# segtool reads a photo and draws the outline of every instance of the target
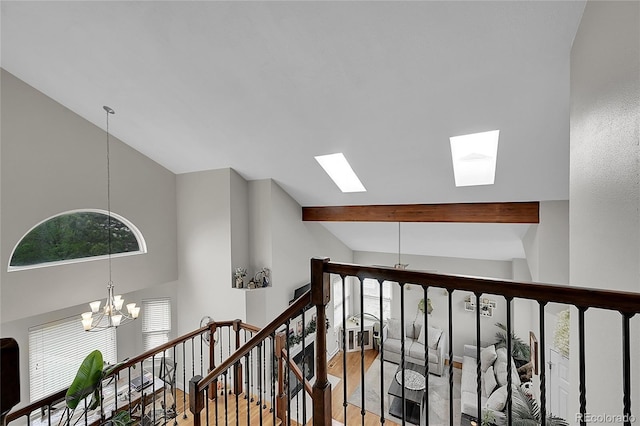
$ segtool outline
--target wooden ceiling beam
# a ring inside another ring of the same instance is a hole
[[[457,223],[512,223],[535,224],[539,223],[539,202],[534,202],[465,203],[439,204],[376,205],[337,206],[315,207],[302,207],[302,221],[311,221],[330,222],[334,221],[345,222],[434,222]]]

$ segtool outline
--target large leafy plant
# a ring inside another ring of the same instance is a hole
[[[542,424],[540,408],[536,400],[525,395],[521,389],[514,386],[512,396],[512,426],[537,426]],[[507,425],[507,408],[502,412],[498,412],[488,409],[483,410],[482,426],[503,426]],[[548,413],[544,426],[570,426],[566,420]]]
[[[99,406],[101,401],[100,390],[100,383],[114,371],[121,363],[104,367],[104,365],[102,353],[98,350],[94,350],[84,359],[80,366],[72,383],[68,389],[65,398],[66,406],[60,420],[60,425],[70,425],[73,417],[78,406],[82,401],[91,396],[90,404],[86,404],[82,414],[79,419],[83,418],[84,413],[95,409]],[[118,413],[111,419],[112,424],[119,426],[123,426],[131,423],[128,411],[124,414]]]
[[[541,415],[539,406],[536,400],[527,396],[518,388],[516,388],[513,394],[512,403],[512,426],[518,426],[541,425]],[[570,424],[567,421],[559,417],[549,414],[544,424],[548,426],[567,426]]]
[[[528,362],[530,359],[530,349],[529,345],[523,341],[518,337],[511,331],[511,338],[512,356],[516,361]],[[501,323],[497,322],[496,326],[503,330],[496,333],[496,337],[495,348],[507,347],[507,327]]]

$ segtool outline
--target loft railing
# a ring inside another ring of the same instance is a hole
[[[578,308],[578,333],[579,411],[577,416],[567,419],[568,424],[586,425],[588,420],[587,401],[585,330],[585,313],[589,310],[602,310],[616,312],[622,321],[619,332],[622,336],[620,364],[622,379],[619,390],[623,394],[619,404],[619,415],[612,417],[618,419],[626,426],[630,426],[634,418],[631,411],[631,358],[630,319],[640,311],[640,294],[627,292],[531,283],[463,276],[459,276],[380,267],[372,267],[331,262],[327,259],[313,259],[311,263],[312,277],[312,291],[323,295],[331,276],[338,277],[342,283],[342,300],[344,300],[347,280],[353,280],[360,289],[359,305],[354,303],[357,311],[364,312],[364,279],[373,279],[379,287],[379,311],[383,313],[383,286],[385,282],[395,286],[399,293],[401,335],[405,336],[406,317],[413,318],[413,310],[409,315],[406,303],[406,292],[410,286],[421,286],[424,300],[428,299],[428,289],[439,289],[446,292],[447,301],[448,365],[448,418],[432,424],[454,424],[454,401],[452,397],[454,393],[454,343],[456,336],[455,330],[475,326],[475,342],[459,342],[475,344],[477,407],[474,418],[468,420],[478,425],[485,424],[482,420],[481,344],[483,336],[481,332],[481,300],[487,297],[503,299],[505,304],[506,338],[507,355],[512,353],[513,313],[514,298],[528,300],[537,306],[539,334],[539,406],[541,423],[546,424],[548,414],[546,396],[547,377],[545,372],[547,340],[545,333],[546,307],[553,302]],[[475,305],[474,323],[454,324],[454,296],[461,293],[470,296]],[[328,426],[331,422],[330,391],[314,393],[314,425]],[[504,423],[510,425],[514,422],[512,380],[512,363],[507,361],[507,398]],[[346,374],[342,380],[344,402],[342,415],[337,417],[346,424],[353,415],[348,416],[353,404],[347,403]],[[390,418],[385,418],[384,398],[387,390],[383,381],[384,372],[381,372],[379,395],[381,396],[380,423],[390,422]],[[429,406],[433,402],[426,391],[422,406],[421,425],[430,425]],[[364,345],[360,343],[360,384],[364,396],[366,387],[364,366],[365,352]],[[406,338],[401,339],[400,366],[404,376],[407,355]],[[360,408],[361,422],[370,421],[368,409],[363,395]],[[318,377],[326,378],[326,365],[318,363]],[[378,350],[380,359],[384,359],[385,341],[381,338]],[[407,420],[405,410],[406,404],[402,404],[401,418],[396,420],[404,425]],[[429,390],[429,363],[426,362],[425,388]],[[425,308],[422,327],[429,327],[430,319]],[[346,333],[342,332],[342,348],[347,346]],[[364,321],[360,321],[360,336],[364,336]],[[347,320],[347,315],[343,305],[343,325]],[[347,370],[346,357],[343,357],[343,371]],[[426,344],[424,358],[428,361],[428,349]],[[404,386],[401,398],[406,403]],[[381,323],[386,322],[389,318],[381,316]],[[314,299],[326,304],[327,300],[318,298]],[[600,383],[592,383],[593,388],[598,388]],[[317,337],[322,338],[325,333],[319,332]],[[323,416],[315,418],[316,412]],[[606,367],[614,368],[615,363]]]
[[[195,426],[241,424],[251,425],[306,424],[329,426],[333,417],[345,424],[360,416],[359,422],[399,423],[407,423],[405,387],[401,391],[402,411],[397,419],[386,416],[384,401],[387,391],[382,369],[379,388],[380,408],[366,406],[364,320],[359,323],[359,382],[362,397],[358,406],[347,401],[347,384],[352,380],[344,351],[342,355],[342,414],[339,407],[333,410],[331,385],[328,381],[326,308],[330,301],[332,279],[341,280],[343,301],[348,281],[360,287],[359,300],[355,307],[364,313],[364,280],[373,279],[379,287],[378,305],[381,315],[375,318],[382,325],[391,318],[384,315],[384,285],[389,282],[399,294],[401,336],[405,334],[406,319],[414,316],[407,306],[407,292],[411,285],[422,287],[421,297],[427,300],[429,289],[437,289],[446,292],[447,304],[448,366],[448,419],[433,423],[428,414],[432,400],[426,391],[421,404],[420,424],[454,424],[458,408],[454,406],[454,343],[475,343],[477,409],[471,421],[482,424],[481,347],[483,336],[481,324],[481,300],[487,296],[504,300],[507,354],[512,352],[513,304],[515,299],[528,300],[537,305],[539,333],[539,380],[540,416],[543,425],[548,414],[546,396],[547,379],[545,370],[547,339],[545,331],[548,304],[557,303],[575,307],[578,315],[579,420],[567,419],[569,423],[587,424],[587,400],[585,330],[585,313],[596,309],[617,312],[621,319],[621,368],[622,372],[620,417],[630,426],[633,418],[631,408],[631,358],[630,319],[640,311],[640,294],[554,285],[528,283],[337,263],[324,259],[311,259],[311,290],[295,301],[273,321],[260,330],[239,321],[213,323],[130,360],[119,368],[117,373],[128,380],[133,376],[132,369],[149,370],[155,376],[156,360],[172,353],[171,359],[177,360],[178,379],[172,392],[173,404],[166,397],[166,391],[157,396],[155,386],[147,392],[156,396],[152,412],[145,412],[144,394],[138,407],[125,399],[113,407],[101,407],[96,420],[81,419],[80,424],[102,424],[117,410],[127,410],[144,424],[191,423]],[[56,404],[64,395],[63,391],[7,415],[7,423],[24,419],[29,426],[51,425]],[[454,322],[454,301],[461,293],[470,296],[476,306],[473,324]],[[507,363],[507,399],[504,423],[513,424],[512,363]],[[475,327],[475,342],[456,341],[456,331]],[[407,365],[407,343],[401,339],[399,370],[404,372]],[[348,344],[345,329],[347,313],[343,302],[341,343],[345,349]],[[315,307],[315,335],[308,330],[310,307]],[[385,341],[381,335],[378,349],[380,360],[385,358]],[[427,390],[431,381],[428,362],[425,368],[425,386]],[[311,381],[307,375],[312,358],[316,377]],[[308,356],[306,349],[312,339],[315,345],[313,358]],[[425,308],[422,325],[428,328],[431,320]],[[307,409],[307,396],[310,392],[313,408]],[[110,387],[117,384],[103,384],[103,392]],[[216,343],[207,345],[203,336]],[[163,412],[156,411],[158,399]],[[373,408],[381,413],[372,415]]]

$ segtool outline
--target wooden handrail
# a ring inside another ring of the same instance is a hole
[[[215,324],[215,328],[226,327],[233,327],[238,320],[234,320],[230,321],[215,321],[191,332],[170,341],[162,345],[141,354],[133,358],[126,360],[128,361],[115,369],[112,373],[116,373],[122,370],[154,356],[171,348],[176,345],[202,334],[210,329],[211,325]],[[239,324],[240,328],[245,329],[252,332],[256,332],[260,330],[259,328],[246,323],[240,322]]]
[[[568,304],[586,308],[592,307],[617,311],[630,314],[640,313],[640,293],[551,284],[546,284],[459,275],[445,275],[431,272],[408,270],[403,270],[387,267],[378,267],[366,266],[344,263],[324,262],[322,271],[343,276],[355,276],[361,279],[365,278],[449,289],[459,291],[466,291],[482,294],[492,294],[516,298],[532,299],[541,302],[548,302]],[[315,258],[313,262],[319,261]]]
[[[301,296],[276,318],[260,330],[243,345],[197,383],[195,391],[201,392],[215,380],[219,376],[224,372],[237,363],[247,354],[261,342],[265,340],[288,320],[297,315],[310,303],[311,297],[311,292],[307,291]]]
[[[22,408],[11,412],[7,415],[6,420],[7,424],[25,415],[28,415],[39,408],[52,405],[60,401],[65,399],[67,388],[37,400]]]

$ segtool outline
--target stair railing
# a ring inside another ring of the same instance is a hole
[[[91,426],[102,424],[108,421],[116,412],[127,411],[130,417],[158,424],[177,423],[179,418],[187,418],[187,394],[184,390],[193,376],[204,374],[222,362],[248,340],[258,329],[239,320],[213,322],[125,361],[101,382],[100,392],[103,401],[96,410],[88,410],[83,417],[73,418],[72,424]],[[29,426],[51,426],[59,423],[65,404],[66,388],[11,411],[5,419],[7,424],[20,422]],[[151,379],[150,384],[139,392],[128,392],[136,386],[132,382],[136,376],[141,376],[141,372]],[[154,404],[149,403],[153,395]]]
[[[209,403],[219,397],[210,390],[217,388],[219,382],[235,376],[241,368],[242,360],[256,352],[260,360],[267,341],[271,341],[270,359],[257,364],[262,367],[247,374],[259,377],[270,376],[272,406],[270,423],[274,425],[279,421],[290,426],[293,420],[298,424],[306,424],[309,419],[307,415],[307,393],[311,391],[313,399],[313,418],[315,424],[318,395],[328,394],[330,404],[330,387],[326,375],[326,320],[325,307],[329,299],[327,295],[311,290],[302,295],[275,319],[258,331],[243,345],[204,377],[194,377],[189,385],[190,409],[194,426],[217,424],[221,421],[228,425],[229,420],[226,416],[220,421],[218,414],[211,415],[212,410],[216,410],[219,404],[216,400],[212,409]],[[311,304],[316,305],[315,337],[307,333],[309,322],[307,315]],[[310,388],[308,373],[313,373],[312,364],[316,365],[314,386]],[[260,412],[257,421],[261,425],[267,421]],[[239,398],[236,394],[235,401],[237,419]],[[226,410],[229,405],[225,394],[224,406]],[[247,415],[247,425],[251,425],[251,417]],[[323,380],[321,371],[323,364],[325,372]],[[310,356],[309,347],[314,347],[312,356]],[[294,320],[296,327],[291,327]]]

